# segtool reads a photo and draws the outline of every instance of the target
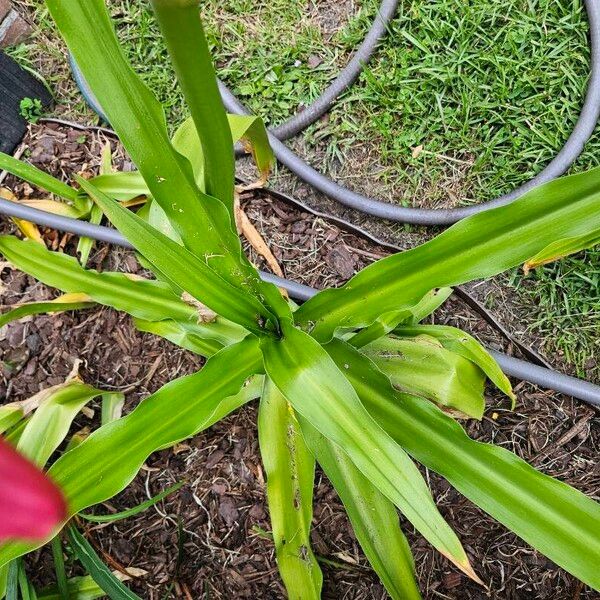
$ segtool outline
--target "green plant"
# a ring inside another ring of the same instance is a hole
[[[393,598],[419,598],[410,549],[398,523],[397,508],[434,547],[471,578],[479,580],[459,540],[439,513],[414,460],[439,473],[468,498],[586,584],[600,590],[600,507],[591,498],[537,471],[503,448],[474,442],[440,405],[478,419],[484,411],[483,383],[487,378],[514,400],[509,382],[483,348],[472,337],[454,328],[419,325],[450,293],[449,287],[473,279],[488,277],[524,262],[576,251],[599,239],[600,169],[558,180],[528,193],[516,203],[463,220],[426,244],[382,260],[363,270],[342,288],[322,292],[299,308],[284,299],[276,286],[263,282],[242,252],[235,228],[233,141],[243,137],[253,145],[254,158],[264,175],[272,158],[260,120],[224,114],[195,0],[152,0],[191,117],[169,138],[162,108],[124,60],[102,0],[47,0],[47,5],[74,56],[139,172],[102,174],[88,181],[77,177],[78,190],[2,154],[0,166],[64,199],[47,202],[46,208],[97,221],[104,214],[135,247],[143,264],[154,272],[156,280],[132,279],[123,273],[101,273],[85,268],[74,257],[46,250],[40,243],[0,236],[0,252],[16,267],[70,295],[66,301],[15,307],[2,322],[37,312],[70,309],[78,302],[103,304],[131,314],[137,326],[210,359],[199,372],[171,381],[122,418],[110,421],[56,460],[48,472],[68,499],[69,518],[125,489],[150,453],[197,434],[250,400],[260,397],[258,424],[260,448],[267,476],[267,494],[279,569],[290,598],[319,598],[323,576],[309,545],[314,471],[318,462],[341,497],[364,552]],[[112,598],[132,597],[92,558],[89,569]],[[7,564],[40,545],[16,541],[0,547],[0,563]],[[124,204],[142,195],[146,200],[136,214]],[[86,553],[82,540],[71,534],[71,541]]]
[[[40,99],[26,97],[21,99],[19,106],[20,115],[29,122],[35,124],[43,114],[43,107]]]

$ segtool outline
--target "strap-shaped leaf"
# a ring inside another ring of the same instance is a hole
[[[189,109],[203,149],[205,190],[210,195],[221,200],[228,209],[233,220],[234,162],[233,144],[222,100],[218,89],[216,77],[201,21],[197,2],[193,0],[152,0],[152,4],[180,86]]]
[[[85,267],[87,263],[91,250],[95,243],[94,239],[86,237],[80,237],[77,246],[77,252],[81,265]],[[112,155],[111,146],[108,141],[103,147],[101,153],[100,174],[108,173],[112,173]],[[102,211],[97,204],[92,203],[88,219],[90,223],[97,225],[101,223],[103,215]]]
[[[33,585],[29,580],[26,573],[25,568],[22,562],[21,563],[19,573],[19,586],[22,600],[37,600],[37,595],[35,589]]]
[[[19,422],[24,416],[24,411],[17,403],[0,406],[0,434],[4,433]]]
[[[234,286],[249,292],[269,305],[270,309],[282,316],[289,316],[289,308],[276,287],[261,280],[243,253],[230,213],[221,201],[202,192],[196,184],[190,162],[174,149],[168,137],[163,110],[154,96],[133,71],[125,59],[116,37],[104,0],[46,0],[48,8],[77,63],[123,144],[142,175],[153,197],[165,212],[187,248],[195,255],[206,261]]]
[[[320,433],[341,447],[367,479],[395,504],[427,540],[472,578],[477,578],[457,537],[438,512],[428,488],[418,470],[402,449],[376,424],[367,412],[346,377],[346,364],[338,368],[322,347],[307,334],[284,321],[282,340],[263,339],[261,343],[266,373],[297,412],[308,420]]]
[[[21,559],[16,559],[11,562],[8,568],[7,582],[6,589],[6,600],[19,600],[18,583],[18,577],[21,566]]]
[[[105,593],[91,577],[91,575],[69,578],[67,582],[69,596],[66,597],[70,600],[96,600],[107,597]],[[59,591],[57,586],[49,586],[38,593],[38,600],[65,600],[64,596]],[[123,579],[123,573],[115,572],[115,576],[119,576]]]
[[[134,324],[138,330],[154,334],[162,337],[177,345],[202,356],[210,357],[225,346],[241,341],[248,333],[243,329],[218,317],[213,323],[198,323],[192,328],[172,320],[154,321],[148,321],[140,319],[134,319]]]
[[[99,523],[109,523],[128,518],[139,514],[151,507],[181,488],[184,484],[184,482],[179,482],[132,508],[120,512],[104,515],[100,515],[84,513],[80,512],[78,516],[88,521]]]
[[[62,489],[68,504],[68,518],[88,507],[106,500],[123,490],[135,476],[144,461],[151,453],[194,435],[210,426],[246,402],[248,398],[242,388],[249,377],[261,371],[262,361],[256,338],[250,336],[241,342],[224,349],[210,359],[199,372],[172,381],[144,400],[129,415],[100,427],[80,444],[59,458],[50,469],[49,474]],[[11,560],[36,548],[41,544],[11,542],[0,547],[0,566]]]
[[[0,151],[0,170],[5,170],[15,176],[26,181],[31,184],[46,190],[60,197],[74,202],[78,202],[78,194],[77,190],[30,164],[17,159]]]
[[[590,248],[600,243],[600,230],[596,230],[577,237],[572,237],[555,241],[549,245],[533,257],[526,261],[523,267],[525,273],[540,266],[556,261],[564,257],[582,250]]]
[[[238,323],[251,331],[262,333],[275,330],[277,326],[277,318],[251,294],[232,285],[220,275],[220,271],[212,269],[209,260],[204,261],[154,228],[139,217],[95,188],[88,182],[79,177],[80,186],[100,205],[104,213],[123,235],[127,238],[152,266],[156,266],[161,277],[165,277],[175,285],[183,289],[217,313],[234,322]]]
[[[264,389],[259,406],[258,425],[260,451],[267,478],[266,491],[279,571],[286,588],[289,600],[317,600],[321,597],[322,574],[310,544],[310,537],[315,461],[305,443],[293,410],[271,381],[266,378]]]
[[[485,408],[484,388],[485,375],[475,364],[459,355],[446,349],[437,339],[430,336],[422,335],[411,339],[388,337],[382,338],[364,347],[362,351],[369,356],[381,371],[386,374],[397,389],[426,398],[444,406],[455,409],[472,418],[481,419]]]
[[[379,316],[375,322],[360,331],[347,340],[353,347],[360,348],[386,335],[392,331],[401,323],[417,323],[432,313],[444,303],[452,293],[451,287],[432,290],[425,295],[417,305],[400,311],[393,311]]]
[[[507,395],[514,402],[516,398],[509,380],[492,357],[478,341],[467,333],[457,328],[438,325],[403,325],[396,328],[393,335],[412,338],[423,334],[435,338],[447,349],[463,357],[478,366],[500,391]]]
[[[43,467],[50,457],[67,435],[73,420],[84,406],[95,397],[102,395],[103,391],[77,381],[72,381],[57,387],[50,396],[37,409],[25,427],[21,435],[17,446],[18,450],[36,464]]]
[[[111,600],[140,600],[142,599],[126,587],[110,570],[99,557],[93,548],[81,533],[72,525],[68,526],[69,543],[75,555],[98,585],[104,590]]]
[[[19,239],[13,236],[0,236],[0,253],[17,268],[48,285],[69,293],[84,293],[97,302],[123,311],[143,319],[158,320],[169,318],[184,322],[196,322],[196,312],[193,307],[185,303],[172,292],[169,286],[160,282],[134,278],[121,273],[102,273],[82,267],[75,258],[61,253],[50,251],[33,242]]]
[[[146,196],[150,194],[149,188],[140,172],[136,171],[130,171],[126,172],[108,173],[98,175],[89,180],[96,188],[112,198],[122,201],[127,201],[140,196]]]
[[[385,430],[417,460],[430,469],[442,475],[460,492],[556,563],[595,589],[600,591],[600,505],[573,488],[536,470],[514,454],[500,447],[471,440],[458,423],[429,402],[394,390],[389,381],[368,359],[346,344],[334,340],[326,348],[338,365],[348,365],[347,375],[368,411]]]
[[[62,539],[61,535],[57,535],[52,539],[51,544],[54,567],[57,584],[57,588],[61,597],[61,600],[68,599],[70,597],[67,577],[65,567]]]
[[[68,305],[61,302],[84,298],[79,294],[74,294],[75,290],[82,290],[95,301],[128,313],[139,320],[140,329],[166,337],[177,343],[170,335],[186,337],[197,342],[194,351],[199,350],[202,343],[204,351],[198,353],[209,357],[224,346],[241,340],[248,333],[242,327],[220,317],[209,323],[199,322],[197,309],[176,296],[166,284],[114,272],[99,273],[82,267],[75,258],[61,253],[50,251],[32,242],[19,240],[12,236],[0,236],[0,252],[18,268],[49,285],[71,293],[48,303],[34,303],[20,306],[0,317],[0,325],[27,314],[83,308],[83,305]],[[165,320],[164,328],[159,324]]]
[[[77,253],[80,259],[80,263],[85,267],[87,263],[91,250],[95,243],[94,239],[85,237],[81,237],[78,242],[77,249]],[[89,222],[97,225],[101,223],[102,217],[102,212],[98,205],[93,204],[90,211],[89,218]]]
[[[33,302],[21,304],[12,308],[0,316],[0,327],[19,319],[29,316],[40,314],[83,309],[93,307],[95,304],[89,297],[84,294],[71,293],[62,295],[54,300],[41,302]]]
[[[383,259],[369,266],[355,276],[342,288],[326,290],[305,303],[295,314],[296,322],[313,330],[319,339],[328,340],[337,327],[362,327],[373,323],[380,315],[414,305],[429,290],[444,286],[453,286],[472,280],[492,276],[526,261],[558,239],[583,236],[600,229],[600,167],[587,172],[558,179],[531,190],[512,204],[480,213],[459,222],[432,240],[418,247]]]
[[[415,580],[414,562],[408,542],[400,528],[398,515],[393,504],[367,480],[342,450],[319,433],[306,419],[301,419],[302,431],[309,447],[343,502],[356,536],[365,554],[393,600],[413,600],[422,598]]]

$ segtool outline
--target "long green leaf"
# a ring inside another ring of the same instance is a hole
[[[206,323],[197,323],[192,326],[186,325],[170,320],[157,321],[157,322],[134,319],[134,323],[137,329],[163,337],[175,344],[203,356],[211,356],[227,345],[240,341],[248,333],[240,327],[218,317],[214,322]]]
[[[82,267],[75,258],[61,253],[49,251],[40,245],[28,240],[20,240],[13,236],[0,236],[0,253],[17,268],[31,275],[43,283],[69,293],[84,293],[97,302],[121,310],[139,318],[151,320],[158,320],[170,318],[183,322],[195,323],[197,316],[195,309],[184,302],[173,293],[168,285],[159,282],[130,277],[122,273],[102,273]]]
[[[398,515],[393,504],[370,483],[341,449],[323,436],[303,418],[302,430],[308,444],[328,478],[335,488],[343,503],[357,538],[367,558],[377,573],[393,600],[408,600],[421,598],[415,579],[414,563],[409,545],[400,528]]]
[[[267,478],[267,497],[279,571],[284,582],[290,600],[317,600],[321,597],[322,574],[310,544],[310,533],[312,518],[312,502],[314,479],[315,460],[306,446],[297,420],[290,406],[270,380],[266,379],[259,407],[258,424],[260,451]]]
[[[85,237],[81,237],[78,242],[77,249],[81,265],[85,268],[91,251],[95,243],[94,239]],[[95,204],[93,204],[90,211],[89,222],[96,225],[100,224],[102,217],[102,210]]]
[[[153,197],[166,213],[188,249],[202,260],[206,261],[234,286],[250,292],[257,298],[264,298],[271,309],[282,315],[289,315],[289,311],[276,286],[263,282],[244,255],[230,214],[221,201],[202,192],[195,183],[193,172],[188,160],[175,151],[168,137],[163,110],[154,96],[130,68],[118,43],[104,0],[47,0],[46,4],[59,29],[83,74],[129,154],[141,173]]]
[[[24,162],[2,152],[0,152],[0,170],[5,170],[15,176],[26,181],[31,184],[44,189],[58,196],[76,203],[78,200],[78,191],[34,166]]]
[[[99,557],[93,548],[85,538],[76,528],[74,525],[69,525],[68,530],[69,541],[73,552],[94,580],[106,593],[113,600],[140,600],[142,599],[126,587],[110,570]]]
[[[600,505],[573,488],[536,470],[514,454],[503,448],[471,440],[458,423],[429,402],[394,390],[389,381],[368,359],[348,346],[335,341],[327,345],[328,351],[338,365],[343,364],[349,367],[345,372],[368,411],[389,434],[418,461],[428,468],[442,475],[460,492],[556,563],[595,589],[600,589]]]
[[[222,201],[229,211],[233,223],[234,161],[233,144],[218,86],[211,57],[200,18],[198,3],[194,0],[152,0],[152,4],[178,79],[197,131],[201,143],[204,160],[204,175],[206,192]]]
[[[138,319],[134,319],[134,324],[138,330],[160,336],[170,341],[176,345],[202,356],[211,356],[224,347],[224,344],[213,338],[200,336],[188,330],[177,322],[171,320],[157,321],[149,321]]]
[[[89,401],[103,393],[102,391],[77,381],[72,381],[58,387],[37,409],[21,434],[17,447],[19,451],[37,465],[44,466],[50,457],[67,435],[74,418]]]
[[[386,374],[396,388],[406,392],[415,394],[461,412],[476,419],[481,419],[485,408],[484,388],[485,375],[474,363],[447,349],[435,338],[424,335],[409,339],[389,337],[382,338],[364,347],[362,351],[369,356],[382,372]]]
[[[21,563],[18,576],[19,587],[21,595],[21,600],[37,600],[37,595],[35,589],[31,583],[28,578],[23,564]]]
[[[383,259],[362,270],[343,287],[322,292],[303,305],[295,314],[296,322],[312,330],[320,339],[328,340],[337,327],[362,327],[371,324],[382,314],[414,305],[430,289],[445,286],[452,286],[472,280],[492,276],[526,261],[558,239],[583,236],[600,228],[600,167],[588,172],[558,179],[531,190],[512,204],[480,213],[457,223],[432,240],[416,248]]]
[[[84,268],[86,266],[91,250],[96,242],[92,238],[80,237],[77,246],[77,253],[80,263]],[[100,174],[109,174],[113,172],[112,165],[112,152],[110,143],[106,143],[103,147],[101,153]],[[92,203],[88,219],[91,224],[98,225],[102,222],[103,212],[97,204]]]
[[[509,380],[492,357],[478,341],[467,333],[459,329],[447,326],[435,325],[403,325],[396,328],[393,335],[412,338],[423,334],[435,338],[447,349],[459,355],[477,365],[495,385],[498,389],[508,396],[514,403],[515,397]]]
[[[338,369],[325,350],[310,336],[284,321],[283,340],[262,339],[261,343],[266,373],[297,412],[308,420],[320,433],[341,447],[364,475],[399,508],[428,541],[472,578],[477,578],[457,537],[441,516],[419,471],[401,448],[370,417],[346,377],[346,365]]]
[[[199,372],[172,381],[147,398],[129,415],[100,427],[80,444],[59,458],[48,473],[61,488],[67,500],[69,517],[92,505],[97,504],[117,494],[129,484],[145,460],[151,453],[194,435],[222,418],[248,400],[242,387],[250,376],[261,371],[262,362],[256,339],[252,336],[239,343],[224,349],[210,359]],[[9,542],[0,547],[0,565],[42,545],[38,543]]]
[[[166,284],[114,272],[99,273],[94,270],[84,269],[75,258],[61,253],[49,251],[40,245],[28,240],[20,240],[12,236],[0,236],[0,252],[15,266],[46,284],[70,293],[83,292],[97,302],[123,311],[139,319],[140,329],[161,335],[161,320],[174,322],[173,331],[182,330],[185,337],[187,331],[196,341],[204,340],[215,352],[221,347],[241,340],[247,334],[242,327],[220,317],[209,323],[199,322],[197,309],[176,296]],[[10,320],[23,314],[8,312],[0,318]],[[66,309],[53,304],[47,308]],[[165,325],[165,333],[170,327]],[[146,330],[142,324],[146,322]]]
[[[249,330],[258,333],[276,329],[278,319],[265,306],[252,295],[232,285],[208,264],[151,226],[136,215],[95,188],[88,182],[79,177],[80,185],[100,206],[109,219],[149,262],[158,269],[159,273],[224,317],[245,327]]]
[[[380,315],[375,322],[355,334],[347,340],[353,347],[360,348],[386,335],[392,331],[401,323],[417,323],[432,313],[447,300],[452,293],[452,288],[433,289],[425,295],[416,305],[409,308]]]
[[[92,576],[83,576],[70,578],[67,582],[68,590],[67,600],[96,600],[107,597],[105,593],[91,577]],[[38,595],[38,600],[64,600],[64,598],[59,592],[56,586],[51,586],[42,590]],[[115,575],[119,575],[117,572]]]
[[[84,309],[93,307],[96,304],[88,299],[84,299],[84,294],[69,294],[50,301],[33,302],[22,304],[12,308],[0,316],[0,327],[19,319],[29,316],[40,314]]]
[[[94,177],[89,180],[96,188],[112,198],[122,201],[127,201],[142,196],[150,195],[150,191],[142,175],[137,171],[126,172],[106,173]]]
[[[184,482],[178,482],[178,483],[168,488],[149,499],[127,510],[116,513],[105,515],[101,515],[89,514],[80,512],[78,516],[88,521],[99,523],[108,523],[129,518],[143,512],[149,508],[155,505],[162,500],[181,488],[184,484]]]
[[[19,600],[18,595],[18,578],[21,562],[21,558],[16,559],[11,561],[8,567],[8,571],[6,593],[6,600]]]
[[[60,534],[53,538],[51,543],[53,559],[57,583],[57,587],[61,600],[69,600],[70,595],[68,585],[68,580],[66,575],[62,542]]]
[[[525,273],[540,266],[556,261],[566,256],[592,247],[600,243],[600,230],[595,230],[580,236],[558,240],[552,243],[526,262],[523,266]]]

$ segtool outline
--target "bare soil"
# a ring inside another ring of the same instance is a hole
[[[143,598],[285,598],[277,573],[272,544],[265,533],[270,530],[255,426],[256,406],[249,405],[194,439],[151,456],[129,489],[97,510],[103,512],[128,508],[180,480],[186,485],[156,507],[136,517],[111,525],[83,526],[93,545],[115,566],[144,568],[148,573],[133,584]],[[0,401],[22,400],[41,389],[64,380],[77,358],[83,360],[81,374],[88,384],[126,392],[126,411],[167,381],[200,368],[203,360],[151,335],[137,332],[128,317],[109,309],[101,308],[38,317],[11,324],[0,332]],[[420,585],[426,598],[499,599],[594,598],[598,596],[487,516],[433,473],[426,473],[442,513],[455,528],[488,590],[469,582],[402,520],[414,551]],[[504,445],[539,468],[596,498],[600,496],[600,414],[581,402],[519,382],[517,411],[511,413],[507,402],[490,390],[488,411],[482,422],[468,421],[464,426],[474,439]],[[269,243],[286,276],[316,287],[338,285],[387,251],[316,217],[293,209],[259,191],[243,201],[248,215]],[[315,551],[324,561],[324,598],[335,600],[383,599],[387,596],[361,552],[338,498],[324,476],[317,472],[312,539]],[[24,145],[32,163],[61,177],[75,172],[94,172],[99,162],[99,150],[109,138],[100,133],[47,124],[33,127]],[[451,299],[435,321],[462,327],[492,347],[513,353],[509,344],[458,299]],[[56,293],[21,273],[6,268],[2,270],[2,305],[54,297]],[[142,272],[131,252],[99,245],[92,253],[91,267],[106,270]],[[50,584],[54,578],[49,550],[44,549],[28,557],[27,566],[37,584]],[[70,237],[46,230],[48,245],[73,249]],[[39,192],[8,177],[5,182],[19,196],[37,196]],[[118,168],[131,168],[121,150],[113,143]],[[394,241],[411,245],[417,240],[396,230]],[[80,416],[74,429],[95,426],[97,421]],[[262,260],[252,256],[262,269]]]

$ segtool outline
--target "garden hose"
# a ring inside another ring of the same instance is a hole
[[[487,349],[506,374],[528,382],[572,396],[600,408],[600,386],[498,352]],[[92,237],[97,240],[131,249],[134,247],[115,229],[49,213],[45,211],[22,205],[0,198],[0,213],[29,221],[40,225],[86,237]],[[305,302],[319,291],[300,283],[287,280],[266,272],[260,271],[261,278],[286,290],[293,299]]]
[[[474,214],[509,204],[534,187],[563,175],[581,153],[585,144],[593,132],[600,116],[600,2],[596,0],[584,0],[589,26],[591,72],[584,103],[575,127],[563,147],[549,164],[538,175],[511,192],[485,203],[462,208],[446,209],[426,209],[407,207],[378,200],[347,189],[316,170],[283,144],[280,140],[286,138],[289,131],[295,131],[300,118],[306,114],[302,122],[308,125],[321,116],[319,109],[322,105],[319,99],[299,113],[289,121],[271,131],[270,140],[274,152],[278,160],[298,177],[315,189],[343,205],[374,217],[417,225],[449,225]],[[341,91],[346,89],[355,81],[362,65],[354,61],[354,57],[324,93],[330,106],[329,90],[334,89]],[[383,31],[382,21],[391,19],[398,0],[383,0],[374,24],[378,31]],[[231,112],[242,114],[249,112],[222,83],[221,91],[225,107]],[[371,56],[379,38],[368,36],[360,49],[367,59]]]
[[[542,172],[513,192],[484,204],[465,208],[442,210],[408,208],[390,204],[348,190],[319,173],[284,145],[281,141],[297,134],[326,113],[339,95],[350,87],[372,55],[386,31],[396,9],[398,0],[383,0],[370,31],[347,65],[321,95],[310,105],[270,132],[270,140],[277,158],[294,173],[319,191],[347,206],[375,217],[422,225],[443,225],[453,223],[472,214],[509,203],[531,188],[562,175],[579,155],[594,129],[600,114],[600,5],[593,0],[584,0],[589,22],[591,54],[591,72],[584,104],[577,123],[566,143],[558,154]],[[492,354],[506,374],[577,398],[600,407],[600,386],[490,350]],[[0,214],[21,218],[41,225],[129,248],[133,247],[114,229],[45,212],[0,198]],[[291,297],[303,302],[318,292],[305,285],[283,279],[268,273],[261,273],[262,278],[287,290]],[[75,80],[88,104],[106,121],[103,112],[77,67],[71,59]],[[221,89],[225,106],[232,112],[245,113],[245,109],[222,83]]]

